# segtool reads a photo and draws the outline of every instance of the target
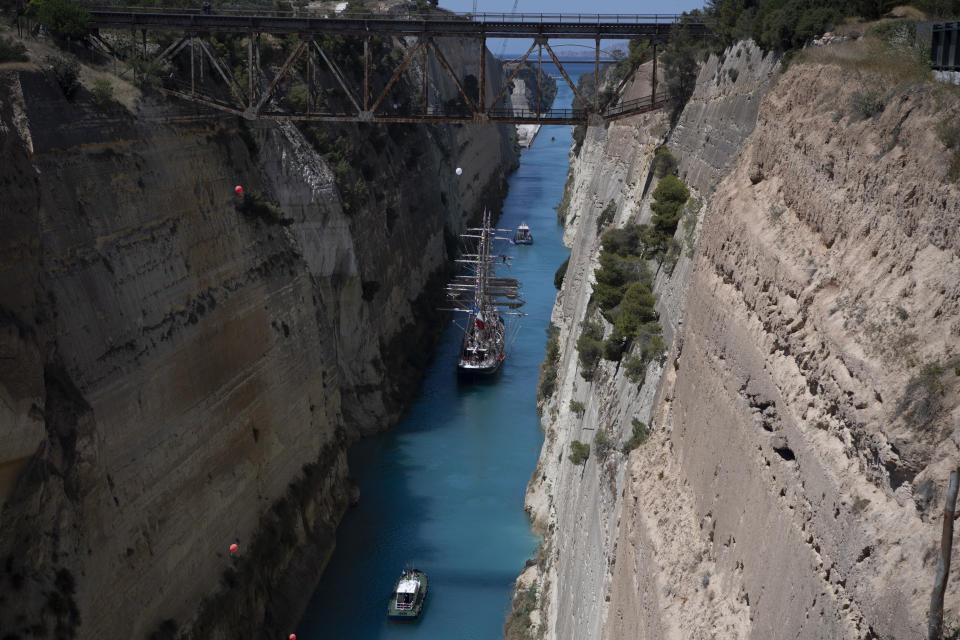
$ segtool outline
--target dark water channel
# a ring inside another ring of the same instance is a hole
[[[349,455],[350,468],[361,489],[361,502],[347,513],[337,533],[337,548],[297,632],[299,640],[409,638],[456,640],[484,640],[500,638],[513,582],[538,545],[523,509],[524,489],[535,467],[542,438],[536,411],[536,390],[539,366],[544,357],[545,334],[556,292],[553,281],[555,270],[567,258],[554,208],[559,203],[567,172],[571,130],[568,126],[543,127],[532,148],[523,151],[519,168],[509,179],[510,189],[498,227],[511,229],[526,220],[536,241],[531,247],[498,243],[495,252],[514,255],[512,269],[500,271],[522,281],[527,315],[498,377],[490,384],[468,384],[457,380],[455,363],[461,332],[455,325],[446,330],[418,394],[397,428],[353,446]],[[386,607],[390,592],[403,567],[413,564],[429,574],[430,592],[423,619],[412,625],[387,624]],[[556,107],[569,107],[572,92],[560,78]],[[573,73],[592,70],[592,65],[571,65]]]

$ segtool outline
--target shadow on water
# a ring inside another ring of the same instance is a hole
[[[556,293],[553,274],[567,256],[554,208],[559,203],[566,176],[570,127],[543,127],[533,147],[523,152],[519,169],[509,178],[510,188],[498,227],[514,229],[523,220],[530,225],[536,244],[527,247],[505,243],[495,251],[513,256],[513,264],[505,274],[521,280],[528,316],[499,373],[486,379],[467,381],[457,376],[455,363],[463,333],[454,323],[447,328],[425,374],[422,386],[397,427],[357,444],[349,451],[349,466],[361,492],[360,503],[347,513],[337,532],[337,547],[297,633],[299,639],[427,638],[441,640],[487,640],[501,637],[512,584],[538,545],[522,506],[526,485],[535,467],[542,439],[536,407],[539,366],[544,356],[545,334]],[[412,566],[425,570],[430,577],[430,595],[422,619],[414,625],[388,624],[385,612],[391,589],[403,568]],[[571,91],[561,82],[557,104],[569,104]]]

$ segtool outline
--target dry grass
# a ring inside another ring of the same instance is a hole
[[[88,90],[92,90],[97,80],[109,82],[113,89],[113,99],[131,111],[135,111],[137,102],[141,96],[140,90],[134,85],[129,70],[122,78],[113,73],[113,65],[92,66],[81,60],[77,60],[80,64],[79,82]],[[56,47],[49,42],[30,37],[21,39],[16,37],[16,31],[5,25],[0,27],[0,35],[9,36],[22,43],[26,46],[30,62],[22,62],[3,64],[4,69],[33,70],[44,66],[43,59],[48,56],[62,56],[74,59],[72,55]],[[121,72],[126,68],[121,64],[117,68]]]
[[[925,12],[910,5],[902,5],[893,8],[889,13],[890,16],[898,18],[903,18],[921,21],[927,20],[927,16]]]
[[[851,40],[832,45],[805,49],[797,55],[797,61],[819,65],[836,65],[846,70],[874,75],[899,85],[932,81],[932,76],[928,66],[921,61],[920,57],[911,52],[893,49],[877,38],[865,37],[858,40]]]

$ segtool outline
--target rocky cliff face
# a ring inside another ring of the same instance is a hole
[[[99,110],[84,91],[69,103],[49,76],[29,68],[0,72],[0,132],[4,151],[0,278],[0,499],[4,500],[0,547],[0,629],[23,636],[99,638],[125,636],[259,637],[287,633],[298,618],[333,547],[333,530],[352,497],[344,451],[349,441],[395,421],[437,329],[431,297],[449,262],[449,239],[484,206],[497,205],[515,158],[508,128],[397,126],[342,129],[366,184],[365,199],[348,207],[341,200],[332,170],[297,128],[196,115],[174,105],[147,103],[134,115],[118,105]],[[487,90],[503,79],[491,56]],[[237,183],[254,196],[245,203],[232,192]],[[227,549],[236,540],[241,550],[231,557]]]
[[[635,212],[642,223],[647,205],[638,192],[627,202],[633,173],[645,181],[648,159],[640,126],[616,136],[588,135],[571,179],[568,218],[583,217],[568,233],[575,250],[554,315],[562,330],[559,391],[546,407],[547,443],[527,500],[547,534],[543,574],[524,578],[541,580],[541,632],[548,638],[854,638],[921,637],[932,586],[947,473],[960,456],[960,412],[957,392],[960,189],[946,177],[948,154],[935,131],[955,105],[944,89],[850,70],[847,64],[800,63],[772,78],[775,61],[742,44],[702,68],[696,93],[666,143],[680,159],[681,174],[703,201],[698,223],[676,237],[688,246],[669,276],[657,274],[658,308],[670,345],[661,371],[653,364],[639,390],[608,362],[590,384],[577,377],[574,341],[590,291],[596,212],[612,196],[618,204],[617,224]],[[599,463],[593,452],[582,469],[564,459],[574,438],[588,443],[601,429],[623,441],[634,416],[654,427],[649,440],[626,458],[615,452]],[[860,116],[853,93],[881,86],[885,107],[873,118]],[[956,582],[946,596],[948,618],[956,613]],[[582,421],[566,408],[571,398],[586,405]],[[629,135],[637,141],[624,147],[614,140]],[[658,133],[657,124],[644,123],[649,136]]]

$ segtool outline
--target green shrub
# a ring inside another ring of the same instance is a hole
[[[610,201],[606,206],[598,217],[596,223],[598,233],[607,225],[612,222],[616,213],[616,204],[614,201]]]
[[[557,369],[559,361],[559,330],[557,326],[551,323],[546,331],[548,338],[546,346],[546,356],[544,361],[541,366],[538,387],[538,399],[544,399],[549,398],[555,390],[557,377],[558,373]]]
[[[854,113],[861,120],[873,117],[882,113],[885,107],[884,95],[878,89],[871,89],[863,92],[857,91],[852,94],[850,100],[850,106]]]
[[[585,412],[585,407],[583,403],[571,399],[569,405],[571,412],[575,414],[578,418],[582,418]]]
[[[292,223],[292,221],[284,218],[279,203],[267,201],[261,193],[245,193],[242,198],[241,202],[236,206],[237,211],[252,220],[259,220],[269,224],[277,224],[286,226]]]
[[[43,24],[53,35],[59,38],[81,38],[87,34],[87,26],[90,20],[90,14],[85,8],[72,0],[31,0],[29,6],[39,23]]]
[[[615,322],[615,329],[619,334],[628,339],[636,337],[644,324],[657,320],[657,315],[654,309],[656,298],[644,282],[634,282],[627,288],[619,307]]]
[[[590,445],[582,443],[575,439],[571,444],[571,454],[567,457],[573,464],[577,465],[584,464],[588,458],[590,453]]]
[[[48,56],[44,59],[47,64],[53,73],[56,81],[60,87],[65,97],[69,99],[73,97],[80,85],[79,80],[79,74],[80,68],[77,61],[58,56]]]
[[[646,424],[634,417],[632,420],[632,436],[622,445],[622,452],[626,454],[644,443],[648,438],[650,434],[650,430]]]
[[[711,20],[718,51],[739,40],[752,38],[765,50],[786,51],[801,47],[812,39],[831,29],[846,17],[856,15],[871,20],[879,18],[897,4],[892,0],[854,0],[840,2],[836,0],[770,0],[760,3],[753,2],[710,0],[705,15]],[[931,2],[955,2],[955,0],[920,0]]]
[[[635,283],[641,283],[649,289],[652,284],[652,276],[644,261],[640,256],[618,254],[604,249],[601,253],[599,261],[600,265],[595,272],[595,282],[593,286],[593,297],[608,321],[614,322],[616,318],[615,310],[621,302],[628,288]],[[605,240],[609,235],[604,234]]]
[[[660,182],[652,194],[654,201],[651,205],[654,214],[651,220],[652,226],[643,241],[657,257],[661,257],[666,253],[669,240],[674,235],[685,205],[690,195],[689,188],[675,176],[667,174]]]
[[[658,322],[650,322],[641,326],[640,330],[634,340],[634,343],[640,348],[640,356],[644,361],[649,362],[656,358],[663,359],[666,346],[662,338],[661,327]]]
[[[511,609],[504,626],[504,640],[530,640],[529,632],[531,623],[530,617],[532,612],[536,609],[537,597],[537,586],[534,582],[528,588],[517,591],[513,600]]]
[[[91,93],[95,102],[98,106],[103,107],[113,101],[114,95],[113,85],[108,80],[103,78],[99,78],[94,81]]]
[[[29,59],[26,53],[26,47],[20,42],[10,38],[0,36],[0,63],[7,62],[25,62]]]
[[[888,45],[896,48],[905,47],[912,47],[915,39],[917,24],[916,20],[904,19],[888,20],[871,26],[867,31],[867,35],[873,36],[883,41]]]
[[[658,178],[662,178],[669,174],[676,175],[678,168],[678,164],[676,159],[665,147],[661,147],[656,150],[651,168],[654,174]]]
[[[645,380],[645,375],[647,364],[640,358],[632,355],[627,357],[624,363],[625,371],[628,378],[631,382],[642,385]]]
[[[127,64],[134,72],[135,82],[138,88],[145,92],[151,92],[156,91],[161,88],[162,84],[161,78],[162,72],[162,64],[153,58],[143,58],[135,54],[126,60]]]
[[[627,345],[627,339],[615,328],[603,343],[603,358],[610,361],[619,362],[624,351]]]
[[[610,453],[614,451],[615,449],[613,442],[604,429],[599,428],[594,438],[593,447],[598,459],[602,462],[606,460]]]
[[[580,368],[580,374],[585,380],[589,381],[593,379],[594,374],[603,352],[603,328],[597,323],[584,322],[582,332],[577,341],[577,346]]]
[[[291,87],[288,91],[283,100],[284,105],[289,111],[296,112],[305,112],[307,108],[309,96],[308,86],[305,84],[298,84]]]
[[[629,355],[624,362],[625,373],[630,381],[639,385],[644,384],[647,365],[656,358],[664,358],[665,346],[661,333],[661,328],[658,322],[649,322],[640,326],[639,330],[633,342],[637,347],[637,355]]]
[[[559,290],[561,289],[565,276],[567,270],[569,265],[569,256],[556,271],[554,277],[554,284],[556,289]]]

